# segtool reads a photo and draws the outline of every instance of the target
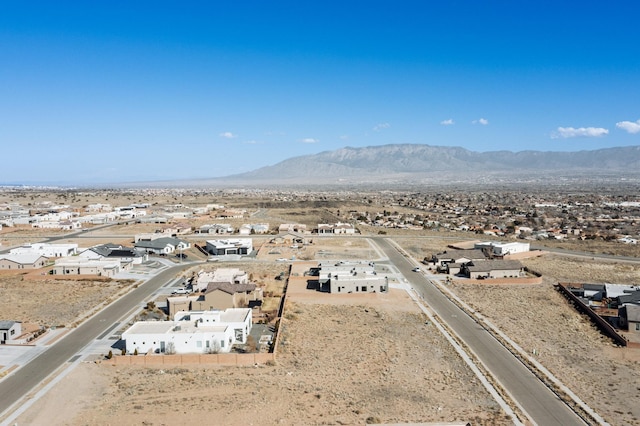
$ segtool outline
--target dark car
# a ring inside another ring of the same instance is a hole
[[[183,253],[178,253],[180,254],[176,254],[176,257],[183,259],[189,258],[188,257],[188,255]]]

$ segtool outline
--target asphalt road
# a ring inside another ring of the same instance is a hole
[[[414,265],[394,248],[386,238],[377,237],[373,238],[390,260],[409,281],[433,310],[466,344],[500,383],[537,425],[584,425],[585,423],[539,380],[536,376],[480,325],[443,295],[422,273],[412,272]]]
[[[26,365],[7,376],[0,383],[0,415],[4,415],[11,406],[22,399],[29,392],[101,334],[111,327],[131,310],[142,303],[156,290],[174,278],[179,271],[193,265],[184,263],[174,266],[162,271],[104,309],[58,341]]]

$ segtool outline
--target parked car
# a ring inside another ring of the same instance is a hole
[[[184,287],[178,287],[172,291],[172,294],[188,294],[192,292],[188,289]]]

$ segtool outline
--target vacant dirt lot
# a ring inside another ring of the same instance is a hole
[[[0,276],[0,309],[3,319],[12,319],[48,327],[61,325],[70,326],[80,317],[105,301],[109,300],[126,287],[133,284],[129,281],[115,281],[81,280],[27,279],[21,274],[3,272]]]
[[[242,368],[201,367],[165,369],[82,364],[18,420],[18,424],[39,424],[55,413],[60,424],[75,425],[95,424],[100,425],[112,424],[115,418],[122,424],[228,424],[233,425],[266,424],[302,425],[329,424],[362,424],[368,421],[395,423],[437,421],[469,421],[481,425],[510,424],[494,402],[445,340],[431,325],[426,325],[422,314],[403,291],[394,290],[388,294],[350,295],[341,298],[307,290],[301,285],[292,292],[282,330],[283,334],[277,365]],[[63,418],[57,409],[64,401],[65,408]]]
[[[640,350],[616,347],[591,324],[587,317],[580,315],[552,286],[557,281],[633,283],[640,283],[640,267],[636,265],[607,263],[595,263],[589,260],[559,258],[549,255],[541,258],[523,260],[525,265],[544,274],[544,284],[531,286],[500,286],[464,284],[464,280],[457,280],[451,287],[455,293],[485,316],[530,354],[536,350],[538,360],[608,422],[613,425],[640,425],[640,408],[635,401],[640,390]]]

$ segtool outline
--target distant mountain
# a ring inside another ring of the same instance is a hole
[[[414,185],[436,185],[455,184],[474,185],[526,183],[559,185],[580,182],[640,182],[640,146],[610,148],[597,150],[573,152],[512,151],[475,152],[463,148],[412,144],[393,144],[389,145],[357,148],[346,147],[338,150],[291,158],[276,164],[245,173],[219,178],[170,182],[171,186],[251,186],[258,187],[281,186],[347,186],[402,187]]]
[[[264,167],[254,171],[219,179],[230,182],[323,184],[330,183],[370,183],[388,181],[399,183],[415,183],[424,182],[445,183],[452,180],[462,182],[475,180],[479,177],[492,177],[528,179],[539,179],[549,175],[585,178],[591,176],[640,176],[640,146],[610,148],[597,150],[573,152],[512,151],[476,152],[459,147],[453,147],[407,144],[388,145],[358,148],[351,147],[288,159],[272,166]]]

